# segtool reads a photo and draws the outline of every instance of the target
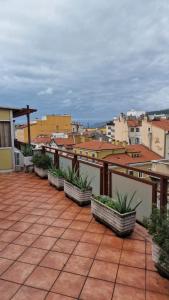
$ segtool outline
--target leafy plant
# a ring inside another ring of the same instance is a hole
[[[54,176],[60,178],[64,178],[65,173],[62,169],[54,167],[53,165],[49,170],[50,173]]]
[[[148,221],[148,228],[149,232],[152,236],[153,241],[160,247],[160,251],[159,264],[169,271],[169,209],[167,212],[167,210],[162,212],[157,208],[153,208],[152,214],[149,220]]]
[[[45,154],[35,154],[32,159],[33,164],[37,167],[40,168],[45,169],[49,169],[52,165],[52,159],[48,156]]]
[[[25,157],[32,156],[33,154],[33,149],[31,145],[26,145],[22,151],[22,153],[24,156]]]
[[[89,182],[88,177],[89,176],[78,176],[78,172],[70,169],[69,167],[67,172],[65,172],[64,176],[66,181],[74,185],[80,189],[81,191],[85,191],[90,189],[91,187],[91,179]]]
[[[135,211],[138,206],[140,205],[142,201],[138,202],[136,205],[132,207],[131,205],[134,198],[136,194],[136,192],[133,193],[130,197],[130,199],[128,194],[120,194],[117,190],[117,199],[113,199],[107,196],[98,196],[96,199],[107,206],[113,209],[122,214],[130,212]]]

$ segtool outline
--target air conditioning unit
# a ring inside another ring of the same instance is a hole
[[[24,167],[24,159],[23,155],[20,150],[19,151],[16,147],[14,150],[15,164],[15,171],[21,171]]]

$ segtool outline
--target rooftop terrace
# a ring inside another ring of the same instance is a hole
[[[41,180],[33,174],[19,173],[0,175],[0,292],[0,299],[29,300],[40,300],[44,299],[51,300],[81,299],[90,300],[169,300],[169,281],[163,278],[156,272],[151,257],[151,244],[146,231],[140,225],[136,224],[135,230],[131,237],[127,239],[118,238],[108,229],[94,220],[91,215],[89,207],[81,208],[64,196],[64,192],[59,192],[48,184],[47,180]]]

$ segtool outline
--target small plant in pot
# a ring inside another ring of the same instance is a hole
[[[87,175],[86,177],[82,176],[78,176],[78,173],[73,170],[72,171],[69,167],[68,172],[65,173],[64,187],[64,191],[66,195],[77,203],[78,205],[82,206],[90,204],[92,194],[91,181],[89,181]]]
[[[148,225],[149,233],[151,234],[152,238],[152,258],[159,273],[163,276],[169,279],[169,210],[164,212],[160,212],[160,210],[156,208],[153,208],[153,211],[151,216],[149,220],[148,221]]]
[[[126,236],[130,235],[134,229],[136,218],[136,209],[141,203],[141,201],[136,204],[137,205],[132,206],[132,202],[134,199],[136,192],[134,192],[129,198],[129,195],[125,194],[126,195],[120,194],[117,190],[117,199],[113,199],[107,196],[99,196],[92,198],[91,203],[91,209],[92,213],[96,220],[97,220],[104,224],[110,228],[119,236],[125,237]]]
[[[51,158],[45,154],[35,154],[32,159],[32,161],[34,165],[34,170],[37,175],[42,178],[47,178],[48,176],[48,169],[51,168],[52,162]]]
[[[53,167],[49,169],[48,174],[48,180],[50,184],[54,186],[59,190],[63,190],[64,184],[64,171],[62,169],[58,168],[57,168],[53,166]]]
[[[31,166],[32,164],[33,149],[31,145],[26,145],[24,149],[23,148],[22,153],[24,157],[24,164],[27,168],[27,166]]]

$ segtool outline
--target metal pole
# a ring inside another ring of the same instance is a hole
[[[31,139],[30,126],[30,114],[28,111],[27,115],[27,119],[28,133],[28,144],[31,144]],[[29,110],[29,105],[27,105],[27,110]]]

